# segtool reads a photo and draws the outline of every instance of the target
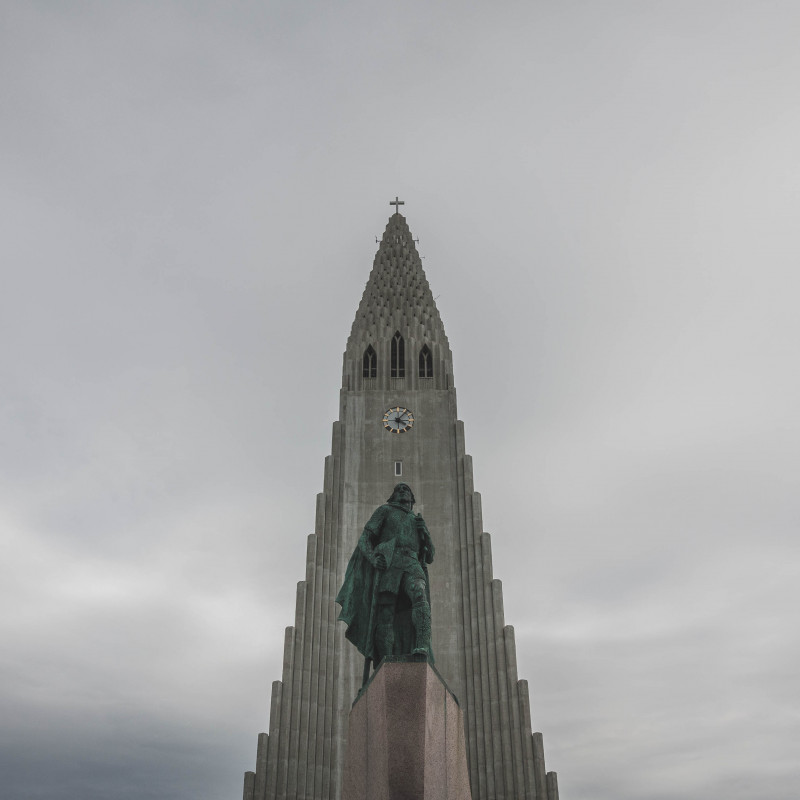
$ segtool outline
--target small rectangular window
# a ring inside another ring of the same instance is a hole
[[[402,461],[395,461],[394,464],[394,475],[397,477],[402,476]]]

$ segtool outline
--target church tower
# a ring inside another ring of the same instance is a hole
[[[493,577],[490,535],[483,532],[480,495],[474,491],[471,457],[465,453],[464,424],[458,420],[450,346],[411,233],[396,199],[358,309],[344,353],[339,419],[333,423],[332,450],[325,462],[323,492],[317,496],[315,532],[308,537],[305,579],[298,584],[295,624],[286,629],[282,679],[272,684],[269,733],[259,734],[255,772],[245,774],[244,800],[340,800],[349,708],[362,684],[363,658],[346,639],[334,600],[359,537],[372,512],[390,496],[393,486],[400,481],[410,484],[437,550],[430,574],[434,653],[438,670],[458,698],[464,714],[470,780],[473,800],[558,800],[556,774],[546,772],[541,733],[532,733],[527,681],[518,680],[513,626],[505,625],[501,582]]]

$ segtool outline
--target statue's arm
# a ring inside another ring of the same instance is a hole
[[[421,515],[417,514],[417,527],[422,543],[422,553],[425,563],[430,564],[433,562],[435,551],[431,536]]]
[[[379,535],[385,514],[384,507],[379,507],[373,514],[365,526],[358,543],[358,547],[366,559],[373,567],[377,567],[373,542],[378,540]],[[376,558],[383,558],[381,555]]]

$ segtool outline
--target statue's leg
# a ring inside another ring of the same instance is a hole
[[[408,576],[405,582],[405,590],[412,602],[412,621],[415,631],[415,645],[413,651],[414,656],[427,658],[431,647],[431,613],[425,590],[425,582],[423,578],[412,576]]]
[[[396,598],[392,593],[380,593],[377,611],[377,622],[375,632],[375,638],[376,664],[384,655],[392,655],[394,651],[394,609]]]
[[[431,620],[430,607],[426,600],[418,606],[412,607],[412,619],[415,629],[415,647],[413,651],[414,655],[427,657],[430,651],[431,643]]]

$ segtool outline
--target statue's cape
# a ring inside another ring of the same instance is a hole
[[[374,624],[372,620],[375,602],[375,587],[376,571],[357,546],[347,566],[343,584],[336,598],[336,602],[342,606],[338,619],[345,622],[347,626],[345,636],[362,654],[365,658],[374,658]]]

